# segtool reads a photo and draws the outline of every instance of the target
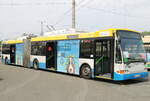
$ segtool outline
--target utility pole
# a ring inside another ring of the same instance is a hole
[[[43,36],[43,21],[41,21],[41,36]]]
[[[76,7],[76,3],[75,0],[72,0],[72,28],[75,29],[76,27],[76,9],[75,11]]]

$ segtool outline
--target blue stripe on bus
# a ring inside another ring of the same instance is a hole
[[[5,59],[1,59],[1,61],[4,65],[5,63]],[[8,64],[10,64],[10,59],[6,60],[8,61]]]
[[[5,61],[4,58],[3,60],[2,58],[1,61],[4,65]]]
[[[8,60],[8,64],[11,64],[11,62],[9,58]]]
[[[90,70],[92,71],[92,78],[96,77],[95,76],[94,73],[94,69]]]
[[[45,63],[41,63],[40,61],[39,66],[39,68],[42,69],[46,69],[46,64]]]
[[[11,64],[10,59],[8,59],[8,64]],[[5,64],[5,59],[4,62]]]
[[[46,63],[41,63],[41,61],[39,64],[39,68],[42,69],[46,69]],[[33,67],[33,62],[30,62],[30,66]]]
[[[148,72],[137,73],[129,74],[119,74],[115,72],[114,75],[114,80],[122,80],[135,79],[148,77]]]

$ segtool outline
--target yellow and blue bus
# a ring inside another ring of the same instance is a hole
[[[145,66],[146,62],[146,54],[142,39],[139,32],[127,29],[109,29],[88,33],[81,33],[69,34],[50,36],[44,36],[23,40],[11,40],[3,42],[2,51],[2,57],[3,63],[8,64],[12,64],[19,65],[31,68],[49,70],[77,75],[84,78],[101,78],[115,80],[124,80],[133,79],[144,78],[148,77],[148,73]]]

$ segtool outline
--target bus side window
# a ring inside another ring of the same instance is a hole
[[[103,56],[102,55],[102,51],[101,53],[102,50],[102,46],[101,48],[102,45],[102,42],[96,42],[96,55],[94,56],[99,57]]]
[[[81,43],[80,46],[80,57],[83,58],[93,58],[94,54],[94,41],[92,40],[81,40],[80,43]]]
[[[3,44],[2,47],[2,54],[9,54],[10,52],[10,45],[9,44],[5,45],[7,44]]]
[[[116,60],[115,58],[116,63],[121,63],[122,59],[121,58],[121,52],[118,42],[116,42]]]
[[[100,40],[96,41],[96,57],[99,57],[104,56],[106,58],[110,58],[110,41],[108,40],[103,41],[105,40],[102,41],[98,41]]]
[[[31,55],[34,55],[45,56],[46,52],[46,43],[44,42],[32,42],[31,45]]]

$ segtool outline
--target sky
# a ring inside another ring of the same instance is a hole
[[[71,4],[72,0],[0,0],[0,40],[3,39],[9,39],[17,37],[22,35],[22,33],[40,34],[41,30],[41,21],[43,21],[44,31],[45,32],[49,31],[47,27],[45,26],[49,25],[53,25],[57,30],[62,29],[71,28],[71,8]],[[76,0],[76,25],[78,30],[83,30],[92,32],[104,29],[113,28],[126,28],[139,31],[150,31],[150,12],[149,14],[150,8],[150,0]]]

